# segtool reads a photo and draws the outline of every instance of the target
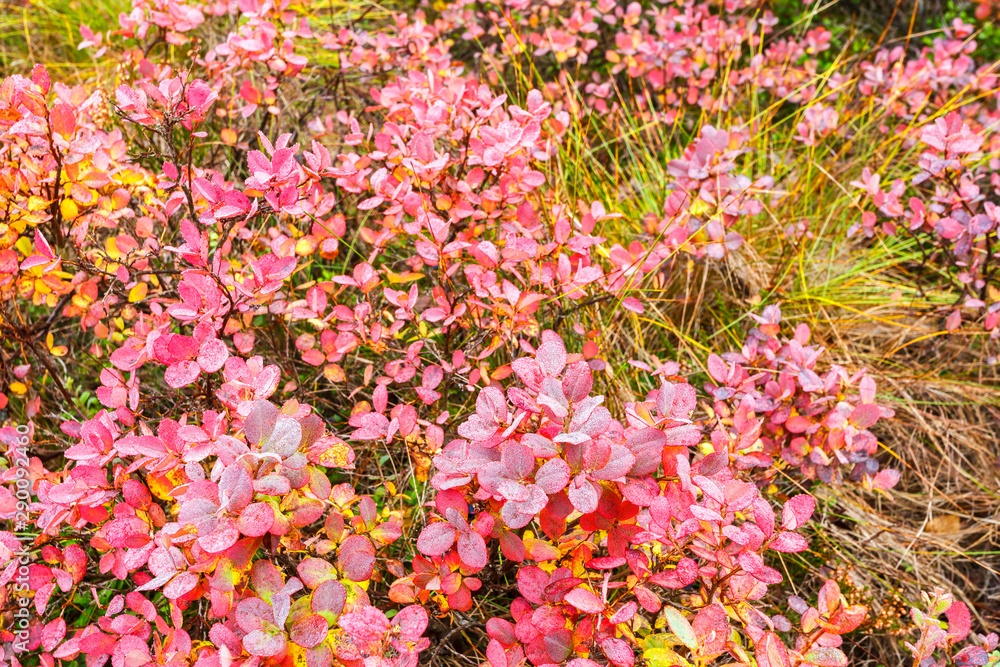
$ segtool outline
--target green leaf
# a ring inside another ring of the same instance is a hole
[[[668,606],[664,608],[664,614],[671,631],[683,644],[693,652],[696,651],[698,644],[697,638],[691,625],[685,617],[675,608]]]

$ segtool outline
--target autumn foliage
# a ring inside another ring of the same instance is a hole
[[[851,139],[838,98],[848,90],[884,98],[887,135],[905,136],[913,178],[886,183],[867,165],[859,176],[851,236],[877,240],[905,234],[925,253],[927,278],[946,284],[952,301],[937,311],[948,333],[973,328],[1000,338],[997,280],[1000,171],[996,73],[976,61],[970,26],[957,22],[921,51],[885,47],[842,71],[821,58],[830,47],[830,31],[783,32],[771,12],[750,2],[477,2],[458,0],[341,26],[319,20],[286,0],[134,0],[109,32],[81,26],[82,51],[120,63],[112,79],[71,86],[43,64],[6,76],[0,89],[0,399],[9,464],[0,477],[0,584],[3,590],[2,665],[409,667],[437,662],[441,645],[474,626],[473,661],[491,667],[701,666],[832,667],[849,664],[843,636],[864,626],[870,610],[849,601],[832,578],[802,597],[790,593],[781,555],[807,553],[817,485],[853,485],[889,500],[901,474],[879,447],[878,427],[894,417],[873,371],[831,360],[807,324],[786,321],[776,302],[754,311],[741,345],[703,355],[705,373],[690,373],[690,358],[663,363],[620,358],[601,342],[605,331],[648,317],[648,303],[689,265],[717,267],[742,250],[753,222],[787,193],[774,177],[745,170],[754,121],[720,128],[694,119],[742,108],[746,95],[805,109],[792,128],[801,151]],[[576,200],[558,182],[562,151],[582,133],[628,115],[690,133],[691,141],[665,163],[670,177],[660,208],[632,221],[605,202]],[[997,634],[975,635],[969,609],[945,591],[933,591],[913,614],[913,665],[996,665]],[[628,398],[613,383],[622,360],[643,379]],[[42,448],[17,466],[18,422]],[[531,87],[517,84],[526,57],[539,66]],[[602,329],[581,314],[602,308]]]

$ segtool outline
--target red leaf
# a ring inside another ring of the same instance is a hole
[[[730,631],[728,616],[724,608],[717,602],[709,606],[702,608],[695,616],[692,626],[700,647],[699,653],[703,656],[710,656],[720,653],[725,650],[726,643],[729,639]]]
[[[824,628],[831,633],[841,635],[852,631],[861,625],[867,615],[867,607],[863,605],[853,605],[847,606],[841,605],[833,615],[828,622],[824,624]]]
[[[964,640],[971,630],[971,618],[970,613],[965,603],[958,601],[954,601],[945,613],[948,620],[948,635],[949,639],[952,643]]]
[[[518,570],[516,578],[519,592],[530,602],[540,605],[546,602],[544,590],[549,582],[549,576],[537,566],[530,566],[526,567],[522,567]]]
[[[567,368],[562,381],[562,387],[564,395],[567,399],[575,403],[581,401],[589,395],[593,384],[591,370],[589,366],[586,362],[581,361],[573,364]]]
[[[612,624],[627,623],[632,619],[637,611],[638,607],[637,603],[634,601],[629,601],[613,614],[609,619]]]
[[[872,480],[871,484],[874,489],[888,490],[894,487],[898,482],[900,478],[900,474],[897,470],[891,469],[884,469],[877,473]]]
[[[70,139],[74,136],[76,128],[76,120],[75,113],[72,106],[62,102],[55,105],[51,110],[49,116],[49,121],[53,131],[61,135],[66,139]]]

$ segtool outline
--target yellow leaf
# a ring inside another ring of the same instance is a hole
[[[306,236],[301,238],[296,242],[295,251],[296,255],[305,257],[310,255],[315,252],[319,244],[316,238],[312,236]]]
[[[8,386],[11,392],[17,395],[24,395],[27,391],[27,387],[24,383],[18,382],[13,382]]]
[[[346,375],[342,368],[338,364],[330,363],[325,366],[323,370],[324,375],[330,382],[339,383],[346,381]]]
[[[288,649],[287,650],[286,660],[290,660],[291,667],[307,667],[306,653],[308,649],[304,648],[293,642],[289,642],[287,645]]]
[[[424,277],[424,273],[412,272],[408,272],[397,274],[387,270],[386,275],[391,285],[392,284],[401,284],[415,281]]]
[[[148,292],[148,285],[144,282],[139,282],[130,290],[128,299],[130,303],[136,303],[142,301],[146,296]]]
[[[56,346],[54,343],[54,335],[50,331],[46,338],[46,345],[50,352],[52,354],[57,357],[61,357],[67,355],[68,349],[66,346]]]
[[[21,237],[15,242],[15,246],[20,253],[25,257],[32,254],[32,241],[26,237]]]
[[[431,459],[428,453],[425,449],[425,442],[421,441],[407,439],[407,447],[414,466],[414,475],[417,481],[422,482],[427,481],[431,464]]]
[[[710,205],[700,198],[696,198],[691,204],[689,208],[690,215],[698,216],[710,210]]]
[[[232,128],[226,128],[221,131],[220,135],[223,142],[228,145],[233,145],[237,142],[238,138],[237,134]]]
[[[79,208],[75,201],[68,198],[62,200],[60,204],[60,208],[63,218],[68,221],[75,220],[79,214]]]
[[[347,444],[340,442],[335,442],[324,451],[317,457],[317,463],[325,467],[334,467],[343,468],[348,466],[351,462],[353,452]]]
[[[658,648],[654,649],[648,649],[643,652],[643,657],[649,667],[691,667],[691,663],[684,659],[671,649],[667,648]]]
[[[105,246],[106,252],[109,257],[113,259],[117,259],[120,255],[119,251],[116,244],[115,237],[108,237]]]
[[[166,473],[154,473],[147,476],[147,483],[152,494],[162,500],[174,500],[170,494],[173,489],[186,481],[186,476],[182,468],[175,468]]]

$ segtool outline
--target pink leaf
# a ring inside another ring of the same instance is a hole
[[[422,636],[427,627],[429,619],[427,612],[422,606],[414,604],[403,608],[392,620],[392,625],[399,628],[400,635],[404,640],[415,641]]]
[[[562,371],[565,366],[567,356],[564,345],[561,340],[551,340],[548,342],[544,343],[537,349],[536,356],[536,360],[543,372],[551,376],[558,376]]]
[[[249,505],[243,509],[237,521],[237,526],[242,534],[251,537],[257,537],[262,536],[268,533],[274,523],[275,519],[274,510],[268,503],[258,502]]]
[[[220,339],[212,338],[204,341],[200,348],[197,360],[199,365],[203,371],[211,373],[218,371],[222,367],[229,356],[229,352],[225,344]]]
[[[603,651],[611,663],[617,667],[632,667],[635,663],[635,656],[631,647],[624,640],[613,637],[609,637],[601,641],[600,645]]]
[[[809,663],[818,667],[846,667],[848,660],[846,656],[840,649],[832,647],[816,647],[806,653],[803,657]]]
[[[486,566],[488,559],[487,549],[483,536],[472,530],[461,531],[458,537],[458,553],[464,564],[476,569],[480,569]]]
[[[276,631],[255,630],[243,638],[243,645],[246,651],[252,656],[265,657],[269,657],[274,656],[282,652],[286,646],[286,642],[284,634]]]
[[[599,499],[599,494],[593,483],[587,479],[585,475],[581,474],[576,476],[569,487],[568,494],[570,500],[574,508],[582,514],[588,514],[597,510]]]
[[[569,465],[562,458],[555,458],[545,462],[535,474],[535,482],[546,494],[553,495],[563,490],[569,482],[571,473]]]
[[[329,631],[329,626],[326,618],[317,614],[310,614],[299,620],[293,624],[290,633],[291,640],[296,644],[305,648],[311,648],[317,646],[326,638]]]
[[[948,620],[948,635],[949,641],[953,643],[964,640],[971,630],[971,616],[967,606],[963,602],[955,601],[951,605],[945,612]]]
[[[197,586],[199,579],[198,575],[190,572],[181,572],[168,583],[163,589],[163,593],[166,598],[173,600],[181,597],[192,590]]]
[[[338,622],[341,628],[353,638],[367,642],[374,642],[382,638],[390,626],[388,620],[382,612],[370,606],[363,606],[353,612],[341,616]]]
[[[373,572],[375,560],[374,548],[368,538],[360,535],[354,535],[347,538],[341,546],[338,565],[346,578],[352,581],[359,582],[366,581],[371,578]]]
[[[815,508],[815,498],[807,494],[800,494],[789,499],[785,504],[783,509],[781,529],[786,530],[794,530],[806,523],[812,515]]]
[[[600,614],[604,609],[604,604],[599,597],[589,590],[581,587],[582,588],[576,588],[565,595],[565,601],[580,611],[587,614]]]
[[[872,480],[871,484],[874,489],[888,490],[894,487],[898,482],[900,478],[900,474],[897,470],[891,469],[884,469],[877,473]]]
[[[777,635],[772,632],[767,632],[756,644],[755,656],[759,667],[789,667],[789,662],[786,648]]]
[[[775,541],[771,543],[770,548],[778,552],[789,553],[801,552],[808,548],[808,541],[802,536],[797,533],[786,531],[779,534]]]
[[[199,364],[195,361],[191,360],[183,360],[175,363],[169,366],[165,372],[164,379],[171,388],[178,389],[184,387],[194,382],[198,377],[201,371]]]
[[[855,407],[850,416],[850,421],[857,429],[865,429],[869,428],[876,423],[881,416],[881,409],[877,406],[871,403],[863,403]]]
[[[427,525],[422,531],[417,541],[417,549],[422,553],[429,556],[438,556],[447,552],[455,541],[456,529],[448,523],[444,522],[435,522]]]

